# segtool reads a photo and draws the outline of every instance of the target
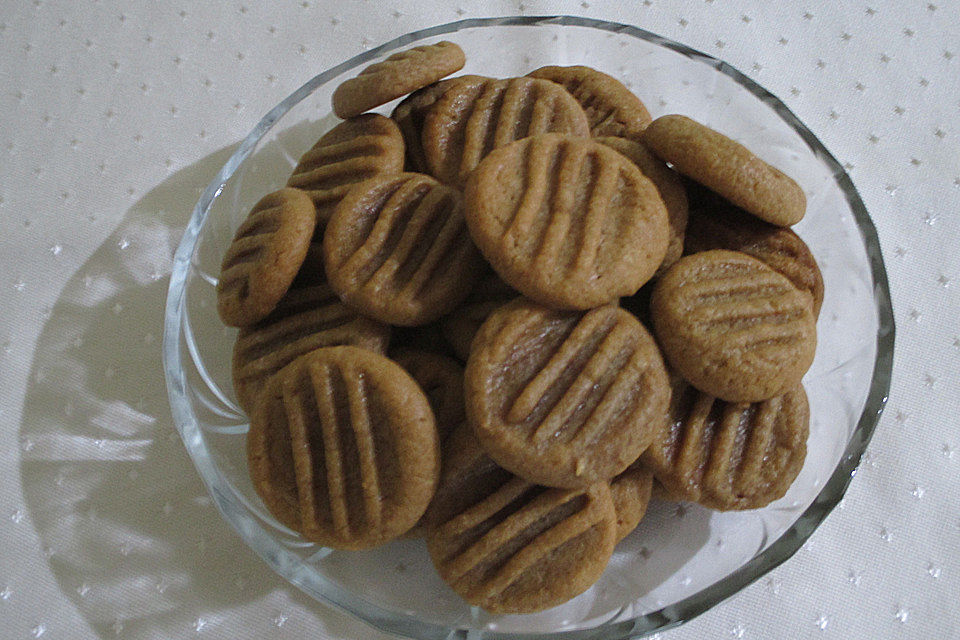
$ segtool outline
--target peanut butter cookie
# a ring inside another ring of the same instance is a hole
[[[714,509],[724,510],[760,508],[783,496],[799,472],[804,460],[809,429],[809,409],[803,386],[797,386],[781,396],[755,403],[729,403],[703,393],[676,377],[673,381],[673,391],[668,425],[657,433],[652,444],[641,457],[642,463],[649,468],[673,499],[695,501]]]
[[[465,420],[463,385],[463,368],[453,359],[429,351],[404,349],[391,353],[391,358],[411,375],[426,395],[433,412],[441,444],[451,432]]]
[[[778,226],[794,225],[804,217],[806,206],[806,197],[801,187],[781,171],[765,162],[737,142],[689,118],[679,115],[667,115],[657,119],[643,132],[642,143],[681,173],[704,185],[753,215]]]
[[[241,329],[233,350],[232,371],[234,388],[240,405],[248,414],[252,414],[256,396],[268,379],[298,357],[321,347],[350,345],[381,353],[385,353],[390,334],[390,326],[364,317],[342,303],[330,287],[323,283],[305,281],[302,286],[296,285],[290,289],[271,314],[259,323]]]
[[[614,137],[597,137],[596,141],[609,146],[631,160],[647,178],[651,180],[657,189],[666,207],[669,229],[669,238],[667,250],[662,262],[657,271],[657,275],[662,274],[680,258],[683,252],[685,232],[688,222],[688,205],[686,191],[678,175],[649,151],[641,144],[624,138]]]
[[[537,483],[555,487],[578,488],[614,478],[638,458],[665,419],[670,390],[663,362],[652,337],[631,314],[611,304],[585,313],[555,311],[521,298],[493,312],[476,335],[465,373],[465,396],[468,420],[478,439],[494,460],[508,470]]]
[[[494,310],[519,297],[519,293],[500,279],[497,275],[492,273],[480,279],[463,304],[441,319],[440,323],[442,334],[457,356],[464,362],[468,359],[473,339],[482,324]]]
[[[367,67],[355,77],[346,81],[337,87],[332,96],[333,109],[336,115],[344,119],[353,117],[428,85],[462,68],[465,63],[464,53],[458,45],[447,41],[442,41],[432,45],[418,46],[392,55],[382,62]]]
[[[591,135],[595,137],[610,136],[638,140],[643,131],[651,122],[651,116],[643,103],[622,83],[614,77],[587,66],[546,66],[529,73],[528,76],[548,80],[561,85],[574,97],[584,110],[589,122]]]
[[[608,483],[598,483],[584,490],[566,490],[543,487],[513,475],[499,467],[487,456],[468,429],[462,428],[453,433],[445,448],[444,470],[440,485],[425,518],[428,550],[441,577],[467,602],[495,614],[530,613],[556,606],[585,591],[600,577],[612,553],[616,528],[616,518]]]
[[[341,123],[327,133],[307,152],[303,155],[288,181],[288,186],[300,188],[308,193],[316,206],[318,231],[322,231],[336,206],[350,188],[358,182],[378,176],[399,173],[404,169],[404,142],[399,128],[390,118],[377,114],[365,114]]]
[[[307,255],[316,222],[314,206],[307,194],[297,189],[285,188],[267,195],[258,202],[238,229],[223,259],[220,277],[217,284],[217,307],[221,321],[230,326],[241,327],[253,324],[264,318],[274,309],[291,285]]]
[[[688,254],[717,249],[738,251],[755,257],[786,277],[800,290],[809,292],[812,298],[814,315],[818,316],[823,302],[824,286],[822,275],[815,259],[806,243],[792,230],[767,223],[738,209],[718,197],[713,207],[691,211],[690,231],[685,240],[685,249]]]
[[[652,494],[653,478],[652,472],[637,461],[614,478],[610,484],[615,509],[617,517],[617,526],[616,541],[619,542],[629,535],[639,525],[645,514]]]
[[[340,549],[364,549],[380,545],[411,529],[423,514],[434,493],[439,476],[440,461],[437,434],[427,399],[407,373],[386,357],[355,347],[320,348],[292,362],[269,381],[257,403],[248,436],[248,462],[255,489],[278,519],[316,543]]]
[[[674,369],[701,391],[731,402],[756,402],[780,395],[797,385],[813,361],[816,347],[816,331],[810,295],[797,289],[788,279],[762,262],[743,253],[721,250],[714,250],[683,257],[655,285],[651,301],[651,312],[654,329],[665,356]]]
[[[407,165],[408,170],[425,173],[429,171],[422,143],[422,132],[426,115],[430,108],[450,87],[459,82],[483,80],[481,76],[465,75],[439,81],[414,92],[405,98],[396,106],[391,114],[391,118],[397,123],[403,135],[406,149]]]
[[[482,260],[468,233],[463,217],[461,196],[457,191],[421,174],[406,173],[375,178],[355,187],[338,206],[326,229],[324,239],[325,267],[330,284],[346,303],[375,318],[392,324],[408,326],[428,323],[455,308],[469,293],[473,283],[483,268]]]
[[[523,139],[491,152],[470,176],[465,192],[465,216],[473,239],[500,277],[528,297],[555,308],[588,309],[634,293],[656,272],[667,250],[669,231],[666,208],[655,186],[630,160],[607,146],[587,139],[548,134]]]
[[[589,126],[583,110],[565,90],[552,82],[531,78],[494,79],[479,78],[457,84],[443,94],[428,111],[423,125],[422,142],[430,173],[445,183],[461,187],[470,173],[487,154],[516,140],[543,133],[552,132],[583,136],[589,136]]]

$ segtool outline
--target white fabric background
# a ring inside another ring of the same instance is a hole
[[[781,97],[848,168],[879,230],[892,287],[898,331],[894,381],[887,410],[846,499],[794,558],[735,597],[663,638],[960,638],[960,431],[960,321],[960,4],[959,0],[753,2],[728,0],[537,1],[459,0],[153,2],[146,0],[7,0],[0,4],[0,484],[0,634],[10,638],[377,638],[385,636],[300,594],[277,578],[218,517],[171,426],[160,365],[159,342],[170,255],[200,189],[262,114],[313,74],[378,43],[417,28],[470,16],[569,13],[634,23],[725,59]]]

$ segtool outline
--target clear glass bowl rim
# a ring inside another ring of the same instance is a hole
[[[174,257],[166,305],[162,351],[165,375],[173,419],[188,451],[219,510],[249,546],[283,577],[320,601],[327,602],[384,631],[413,638],[428,639],[465,638],[543,640],[617,639],[636,638],[677,626],[697,616],[749,585],[791,557],[841,500],[858,467],[886,403],[891,380],[895,327],[888,282],[876,229],[849,176],[837,160],[783,102],[734,67],[707,54],[635,26],[577,16],[559,15],[551,16],[517,16],[465,19],[411,32],[362,53],[315,76],[268,112],[257,124],[203,192],[192,213]],[[261,138],[284,114],[328,80],[377,57],[423,39],[472,28],[499,26],[538,26],[542,25],[587,27],[641,39],[672,50],[711,67],[733,79],[773,109],[793,129],[828,168],[847,199],[863,241],[871,271],[878,322],[874,368],[865,405],[841,459],[818,495],[792,526],[762,552],[734,572],[689,597],[651,613],[628,620],[602,624],[589,629],[538,634],[502,634],[445,627],[383,609],[353,598],[352,593],[321,578],[319,586],[298,570],[300,560],[268,536],[245,513],[237,498],[221,488],[222,478],[202,443],[202,436],[188,401],[180,344],[186,279],[202,225],[213,203],[240,164],[252,153]]]

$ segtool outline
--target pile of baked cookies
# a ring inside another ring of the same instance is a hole
[[[464,66],[464,54],[456,44],[443,42],[398,53],[343,83],[333,95],[334,112],[343,119],[302,157],[285,187],[260,199],[238,231],[224,258],[217,293],[222,321],[240,328],[233,355],[234,390],[251,419],[248,443],[249,470],[256,489],[277,520],[319,544],[341,549],[366,549],[402,536],[423,536],[439,574],[465,601],[496,613],[526,613],[558,605],[587,589],[601,574],[616,544],[637,526],[651,497],[693,501],[714,509],[753,509],[782,497],[805,460],[809,413],[801,378],[813,360],[823,279],[807,246],[789,227],[805,215],[805,194],[794,181],[727,137],[681,115],[652,119],[643,104],[620,81],[588,67],[545,67],[519,78],[447,77]],[[403,96],[390,118],[368,111]]]

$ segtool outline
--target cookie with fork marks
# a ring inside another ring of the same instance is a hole
[[[248,463],[254,486],[270,511],[282,522],[318,544],[348,550],[372,548],[394,539],[414,526],[426,510],[438,482],[440,465],[438,436],[427,398],[408,374],[388,358],[353,346],[320,348],[297,359],[268,381],[256,406],[247,438]]]
[[[465,396],[468,422],[491,457],[505,469],[543,485],[576,489],[613,478],[637,459],[665,420],[669,389],[665,367],[653,338],[631,314],[611,304],[587,312],[555,311],[522,298],[491,313],[475,338],[465,374]]]

